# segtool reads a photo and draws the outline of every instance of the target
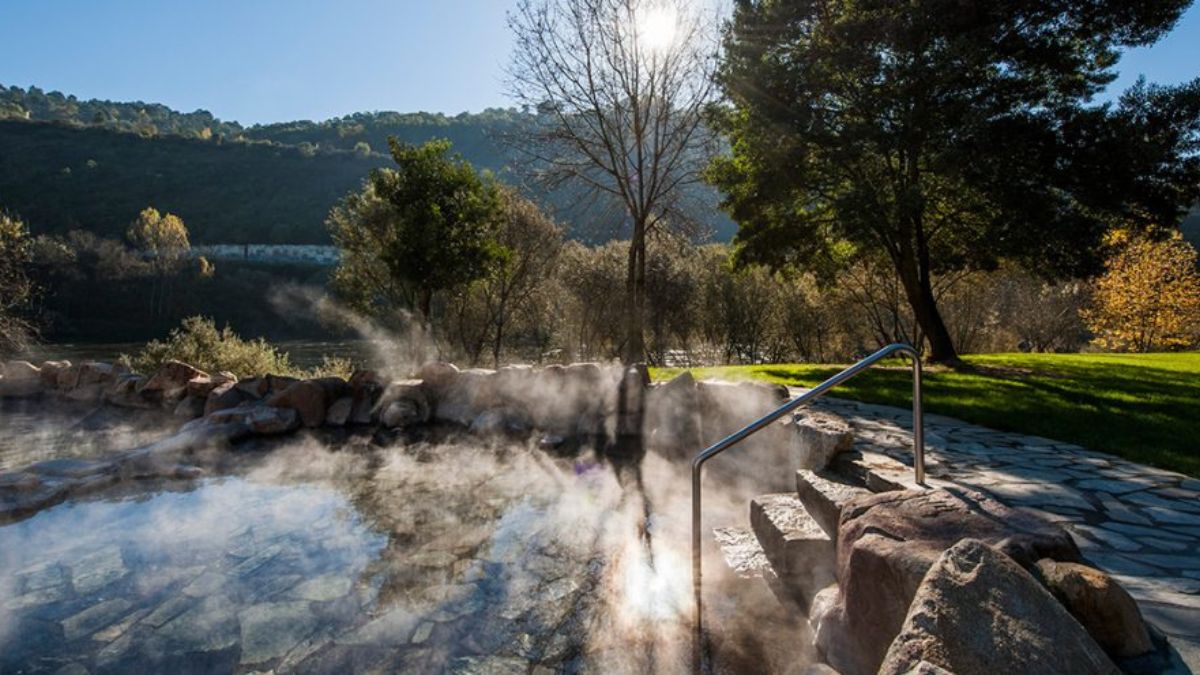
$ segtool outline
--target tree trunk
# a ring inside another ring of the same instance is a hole
[[[644,223],[635,222],[634,232],[630,242],[627,272],[627,284],[626,338],[623,359],[626,364],[639,363],[644,357],[644,340],[643,331],[645,288],[645,240]]]
[[[951,365],[958,365],[960,361],[951,336],[937,306],[929,275],[917,272],[915,263],[903,266],[909,269],[899,269],[902,284],[920,330],[928,341],[930,350],[926,357],[927,362]]]
[[[427,329],[430,325],[431,315],[432,289],[423,288],[419,290],[418,305],[418,309],[422,317],[423,324]]]

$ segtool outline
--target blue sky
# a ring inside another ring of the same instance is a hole
[[[516,0],[206,0],[198,3],[175,0],[0,0],[0,83],[63,91],[80,97],[158,102],[186,111],[205,108],[223,119],[247,123],[326,118],[358,111],[381,110],[459,112],[508,105],[503,90],[503,69],[511,48],[504,14]],[[1153,82],[1176,83],[1200,76],[1200,8],[1193,5],[1173,33],[1153,48],[1130,51],[1120,65],[1122,76],[1113,89],[1122,89],[1143,73]]]

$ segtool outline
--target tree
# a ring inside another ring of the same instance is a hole
[[[179,273],[185,265],[190,251],[189,233],[183,220],[176,215],[168,213],[164,215],[154,208],[146,207],[127,231],[127,237],[131,244],[140,251],[153,272],[154,280],[151,291],[151,311],[156,317],[164,312],[172,289],[170,283],[171,278]]]
[[[1107,261],[1104,274],[1095,282],[1094,307],[1082,313],[1088,326],[1096,335],[1094,342],[1108,349],[1143,352],[1159,349],[1180,348],[1195,345],[1200,337],[1200,274],[1197,270],[1197,251],[1177,233],[1165,239],[1156,240],[1143,236],[1131,236],[1127,231],[1119,230],[1109,240],[1117,249]]]
[[[27,228],[21,220],[0,210],[0,355],[9,355],[21,351],[32,332],[32,324],[23,316],[34,294],[34,287],[27,273],[27,269],[31,256],[31,242]]]
[[[1115,106],[1092,106],[1087,101],[1111,81],[1120,48],[1151,44],[1171,28],[1189,0],[1130,4],[1117,0],[1070,3],[1048,0],[1009,3],[933,0],[860,2],[738,0],[726,37],[725,54],[718,76],[729,103],[719,108],[713,122],[729,136],[731,152],[713,163],[709,177],[727,193],[723,205],[739,224],[738,258],[748,261],[812,264],[848,244],[852,255],[886,254],[936,362],[958,362],[954,342],[938,308],[933,281],[938,274],[961,269],[992,268],[1009,256],[1046,275],[1081,273],[1097,266],[1100,238],[1117,218],[1174,224],[1200,194],[1200,164],[1195,155],[1200,128],[1200,81],[1172,89],[1137,85]]]
[[[541,112],[534,125],[518,137],[517,149],[527,156],[550,186],[569,182],[576,190],[622,203],[631,224],[626,264],[625,359],[630,362],[643,359],[647,243],[653,231],[675,220],[687,220],[681,199],[685,187],[698,181],[709,141],[701,116],[713,93],[711,74],[715,42],[701,12],[688,2],[651,0],[522,0],[508,20],[517,42],[510,70],[513,97],[520,103]]]
[[[342,257],[334,276],[334,286],[356,306],[375,314],[396,308],[397,301],[416,308],[427,326],[431,322],[433,293],[466,285],[486,275],[502,252],[495,239],[501,216],[501,202],[498,188],[489,174],[480,175],[470,164],[451,154],[449,141],[434,140],[417,147],[389,139],[389,146],[397,168],[373,170],[361,191],[350,195],[331,211],[327,224],[335,244],[341,249]]]
[[[563,230],[532,202],[507,187],[500,191],[502,207],[496,241],[500,248],[499,254],[487,275],[461,290],[454,303],[460,341],[472,362],[477,362],[485,347],[491,353],[493,365],[498,367],[504,345],[515,320],[529,309],[539,291],[554,272],[564,241]]]

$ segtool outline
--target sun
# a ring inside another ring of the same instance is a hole
[[[637,22],[638,38],[642,45],[651,52],[659,53],[667,50],[675,44],[678,22],[676,11],[672,7],[662,6],[653,6],[640,13]]]

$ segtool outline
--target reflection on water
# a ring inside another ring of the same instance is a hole
[[[0,672],[55,672],[68,665],[90,672],[521,672],[540,666],[563,672],[685,672],[690,666],[690,590],[687,564],[686,477],[652,454],[644,465],[646,496],[623,490],[611,469],[590,455],[556,460],[518,443],[483,447],[476,441],[330,452],[311,439],[247,457],[233,474],[188,484],[127,485],[101,498],[67,503],[0,530]],[[762,653],[735,654],[728,672],[772,670]],[[736,629],[763,636],[772,631],[750,603],[739,604],[749,620]],[[776,641],[792,646],[802,640],[795,628],[786,625]],[[643,500],[648,497],[660,510],[646,524]],[[735,634],[728,644],[760,644]]]
[[[0,471],[24,467],[44,460],[65,457],[95,458],[118,453],[158,440],[168,434],[179,422],[156,412],[148,411],[129,411],[60,402],[50,405],[35,401],[0,399]]]

